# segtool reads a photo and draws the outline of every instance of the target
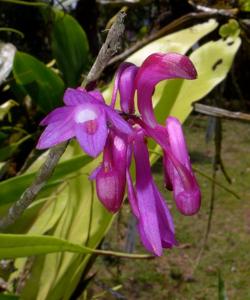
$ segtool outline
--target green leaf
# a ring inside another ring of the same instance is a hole
[[[17,83],[23,86],[32,99],[32,101],[38,105],[44,112],[49,112],[54,108],[62,103],[62,97],[64,90],[64,84],[61,78],[57,75],[50,69],[46,67],[43,63],[34,57],[28,54],[21,52],[17,51],[15,55],[13,70],[14,76]]]
[[[85,254],[89,254],[94,253],[98,255],[115,256],[123,258],[139,258],[137,259],[151,258],[152,256],[148,254],[133,254],[113,251],[99,250],[92,249],[88,247],[83,246],[79,244],[73,243],[63,239],[51,236],[42,235],[38,235],[6,234],[0,234],[0,259],[8,259],[21,257],[25,257],[44,254],[59,252],[69,252]]]
[[[30,256],[56,252],[62,252],[66,251],[80,253],[92,253],[91,249],[75,244],[69,242],[65,240],[50,236],[28,235],[4,234],[0,234],[0,245],[1,243],[0,252],[0,259],[5,259]]]
[[[36,171],[31,173],[14,177],[1,182],[0,183],[0,206],[6,204],[11,203],[17,200],[28,186],[32,183],[36,175]],[[75,157],[66,161],[60,162],[57,166],[53,175],[45,188],[47,188],[52,185],[59,183],[62,178],[79,169],[90,162],[93,159],[88,156],[84,155],[79,156]]]
[[[53,54],[56,59],[58,67],[62,73],[67,86],[76,86],[79,82],[82,73],[88,68],[89,62],[89,48],[88,41],[86,35],[84,31],[77,21],[71,16],[61,11],[55,11],[55,19],[53,23],[52,32],[52,48]]]

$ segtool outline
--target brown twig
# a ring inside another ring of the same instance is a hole
[[[194,105],[194,111],[210,116],[222,118],[225,118],[234,120],[250,122],[250,114],[243,113],[239,112],[235,112],[224,109],[219,108],[214,106],[210,106],[198,103],[197,103],[195,104]]]
[[[99,78],[102,72],[107,65],[113,55],[117,53],[117,52],[120,48],[120,38],[123,34],[125,29],[124,23],[124,19],[126,15],[125,11],[120,11],[117,15],[115,22],[110,29],[107,37],[105,42],[101,48],[97,58],[91,69],[88,74],[85,80],[83,81],[81,86],[85,86],[89,83]]]
[[[38,172],[36,177],[32,184],[27,188],[21,196],[19,200],[12,205],[9,209],[7,215],[3,217],[0,221],[0,231],[4,229],[15,222],[24,212],[27,207],[32,203],[38,194],[52,174],[60,158],[63,154],[66,149],[68,142],[64,142],[52,148],[49,152],[48,157],[45,162],[41,167]],[[125,16],[125,12],[120,12],[117,16],[116,20],[109,31],[105,42],[100,50],[95,62],[89,73],[81,86],[84,86],[94,80],[98,79],[103,70],[112,56],[118,51],[120,43],[121,35],[122,37],[125,28],[123,23]]]

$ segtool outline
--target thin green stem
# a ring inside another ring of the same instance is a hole
[[[120,252],[105,250],[96,250],[90,249],[91,252],[98,255],[109,256],[113,256],[121,258],[136,259],[152,259],[156,257],[148,254],[133,254]]]

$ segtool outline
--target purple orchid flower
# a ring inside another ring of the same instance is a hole
[[[107,127],[113,128],[125,134],[131,134],[132,130],[129,124],[113,110],[108,106],[106,105],[102,96],[98,91],[88,92],[83,89],[74,89],[68,88],[64,95],[64,102],[66,106],[57,108],[42,120],[41,125],[47,125],[38,142],[37,147],[39,149],[44,149],[49,148],[57,144],[70,139],[76,137],[82,149],[88,154],[93,157],[95,157],[103,151],[107,138],[109,129]]]
[[[96,181],[97,195],[104,206],[111,212],[116,213],[121,206],[124,196],[127,182],[128,196],[132,211],[138,222],[138,228],[142,243],[147,250],[158,256],[162,254],[162,248],[172,248],[176,243],[174,232],[174,224],[166,203],[154,183],[150,168],[149,156],[146,143],[146,138],[153,138],[163,149],[163,162],[166,188],[172,190],[178,210],[185,215],[191,215],[197,212],[200,206],[200,190],[192,170],[186,145],[180,122],[175,117],[167,117],[166,126],[158,124],[153,112],[152,97],[156,84],[162,80],[174,78],[196,79],[196,70],[188,57],[174,53],[163,54],[158,53],[150,55],[143,63],[139,68],[131,63],[125,63],[121,65],[116,74],[114,87],[110,106],[106,105],[102,96],[98,91],[88,92],[82,88],[74,89],[67,89],[63,99],[66,106],[54,110],[40,123],[47,126],[39,140],[37,148],[42,149],[51,147],[59,143],[75,137],[84,151],[91,156],[95,157],[103,151],[103,160],[100,166],[91,174],[90,179]],[[136,177],[135,186],[133,183],[129,168],[133,156],[135,161]],[[114,109],[118,92],[120,96],[121,112]],[[135,95],[137,91],[137,104],[141,117],[134,114],[135,106]]]

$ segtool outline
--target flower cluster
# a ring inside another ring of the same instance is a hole
[[[196,213],[200,206],[200,190],[192,170],[180,122],[176,118],[169,116],[166,120],[165,126],[158,124],[154,115],[152,97],[156,84],[162,80],[175,78],[196,79],[196,70],[188,57],[174,53],[163,54],[157,53],[149,56],[140,67],[130,63],[122,63],[116,74],[111,103],[108,107],[99,91],[87,91],[81,88],[66,90],[64,97],[65,106],[55,109],[40,123],[47,126],[40,138],[37,147],[39,149],[49,148],[59,143],[75,137],[84,151],[93,158],[103,152],[103,159],[101,165],[91,173],[90,179],[96,181],[96,189],[98,197],[105,207],[111,212],[115,213],[120,209],[127,185],[127,193],[133,214],[137,219],[138,228],[141,240],[146,249],[159,257],[163,248],[171,248],[176,244],[173,221],[167,206],[152,177],[147,144],[147,139],[152,138],[163,149],[163,164],[166,188],[173,191],[173,195],[178,209],[183,215],[191,215]],[[135,162],[135,184],[133,183],[130,171],[130,165],[133,158]],[[114,109],[118,92],[120,96],[120,110]],[[137,93],[137,104],[140,116],[135,114],[135,93]]]

